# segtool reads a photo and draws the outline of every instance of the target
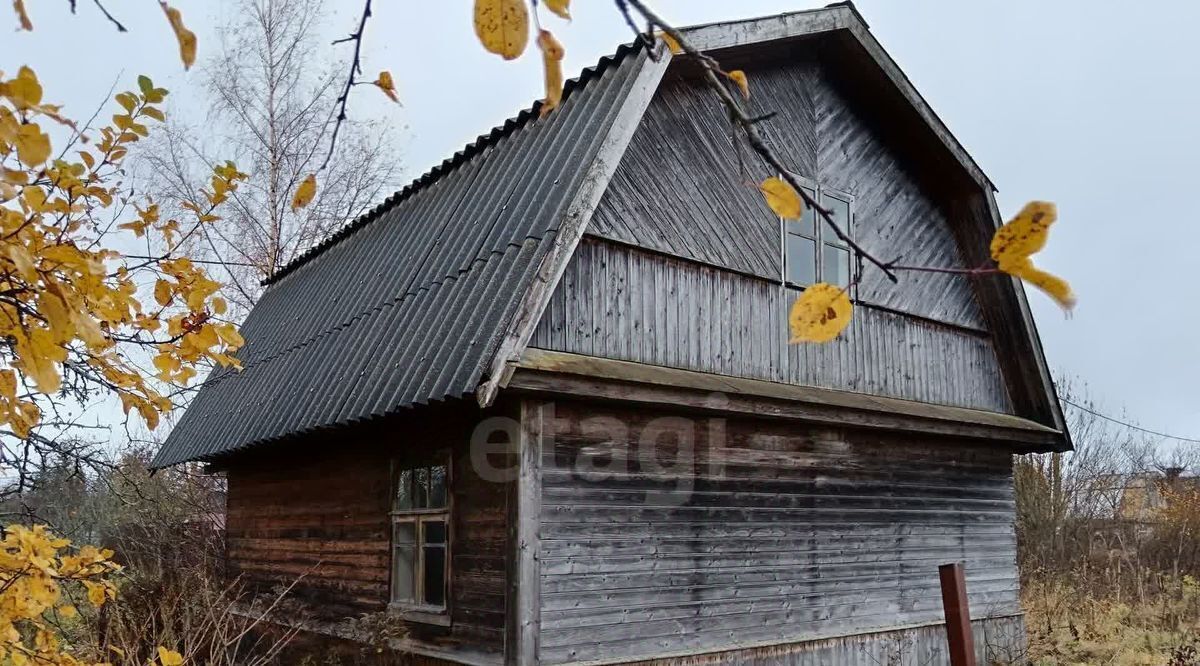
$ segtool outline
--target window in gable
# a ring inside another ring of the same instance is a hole
[[[443,612],[446,608],[449,577],[449,461],[445,457],[441,463],[422,465],[396,465],[392,508],[392,568],[391,601],[394,606],[421,611]]]
[[[804,287],[820,281],[844,287],[849,285],[851,277],[851,254],[847,245],[809,206],[805,206],[800,220],[788,220],[783,226],[783,239],[784,279],[788,285]],[[810,184],[802,189],[830,212],[834,222],[848,236],[852,234],[853,214],[853,198],[844,193]]]

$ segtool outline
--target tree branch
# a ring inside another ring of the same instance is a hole
[[[366,23],[371,15],[371,0],[364,0],[363,12],[357,30],[346,38],[335,40],[333,44],[349,42],[354,42],[354,49],[346,82],[342,93],[334,104],[340,105],[330,140],[329,150],[319,170],[324,170],[332,158],[335,151],[338,135],[342,125],[347,117],[346,112],[349,94],[355,83],[356,74],[361,74],[361,50]]]

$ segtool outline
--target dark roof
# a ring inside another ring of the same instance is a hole
[[[252,310],[241,330],[247,343],[238,355],[245,369],[215,372],[206,382],[167,439],[153,463],[156,468],[188,460],[209,459],[250,446],[332,425],[379,417],[408,406],[473,394],[497,345],[561,225],[564,214],[635,79],[645,49],[625,45],[567,85],[562,106],[544,119],[537,119],[538,104],[479,139],[283,270]]]
[[[567,84],[563,106],[543,120],[537,118],[538,104],[479,139],[280,272],[250,314],[241,331],[247,343],[238,355],[246,369],[213,373],[163,445],[153,464],[157,468],[189,460],[210,460],[258,444],[388,415],[409,406],[477,394],[480,404],[489,404],[519,359],[560,276],[672,56],[660,48],[661,58],[650,63],[641,47],[626,46]],[[818,35],[839,36],[833,43],[851,47],[842,55],[865,63],[873,85],[889,87],[922,127],[921,135],[942,148],[985,193],[987,212],[977,220],[988,237],[999,220],[990,182],[872,35],[851,3],[836,3],[827,8],[689,28],[689,39],[704,50],[756,49],[763,44]],[[1018,358],[1028,358],[1030,384],[1052,411],[1054,426],[1066,431],[1023,292],[1007,281],[995,283],[997,305],[1010,314]]]

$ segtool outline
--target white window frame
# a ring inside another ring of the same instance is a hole
[[[791,266],[792,258],[789,252],[789,237],[794,236],[812,241],[814,246],[814,268],[815,282],[825,282],[825,245],[835,247],[846,252],[847,285],[854,280],[854,260],[853,253],[847,244],[843,242],[829,226],[822,217],[813,211],[813,235],[793,231],[787,219],[779,218],[781,245],[780,251],[781,263],[780,281],[785,286],[802,289],[807,288],[810,284],[797,283],[791,280]],[[848,211],[845,232],[848,237],[854,239],[855,215],[855,197],[846,192],[821,185],[811,179],[791,174],[818,202],[824,205],[824,198],[833,198],[847,204]],[[851,298],[855,297],[855,288],[851,289]],[[806,211],[810,208],[805,204]]]
[[[451,591],[452,515],[452,462],[449,453],[444,453],[429,461],[396,460],[392,464],[389,533],[389,609],[402,612],[407,618],[419,621],[425,620],[442,624],[448,612]],[[445,467],[445,500],[442,506],[400,508],[396,506],[399,493],[398,483],[402,472]],[[438,522],[444,524],[444,541],[443,592],[441,605],[425,602],[426,524]],[[411,596],[399,597],[400,562],[397,557],[400,546],[396,541],[397,525],[411,524],[414,536],[412,562],[408,574],[411,578]]]

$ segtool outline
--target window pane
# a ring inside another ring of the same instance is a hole
[[[429,468],[423,467],[414,470],[414,508],[429,508]]]
[[[816,247],[814,241],[799,236],[787,234],[787,253],[788,281],[795,284],[808,285],[816,282]]]
[[[850,217],[850,207],[849,203],[825,194],[822,198],[822,205],[830,211],[833,220],[837,227],[844,232],[848,231],[848,224]],[[832,231],[826,228],[822,230],[825,242],[835,242],[840,243],[840,241]]]
[[[415,601],[415,546],[411,545],[393,547],[393,564],[392,597],[394,601]]]
[[[435,466],[431,468],[431,489],[430,504],[431,508],[443,508],[447,506],[446,490],[447,472],[446,466]]]
[[[393,545],[413,544],[416,543],[415,524],[412,522],[397,522],[393,524]]]
[[[394,504],[394,509],[399,510],[413,509],[412,471],[407,469],[400,471],[397,475],[397,486]]]
[[[443,606],[445,602],[446,549],[444,545],[425,545],[424,550],[424,603],[435,606]]]
[[[811,207],[805,204],[802,210],[802,217],[798,220],[792,220],[788,221],[788,233],[800,234],[812,237],[815,233],[815,226],[816,214]],[[815,200],[816,196],[815,191],[809,188],[802,188],[804,192]]]
[[[440,520],[423,520],[424,536],[424,543],[429,544],[446,544],[446,525],[444,521]]]
[[[848,285],[850,280],[849,252],[845,249],[830,245],[824,245],[823,253],[823,280],[831,284],[844,287]]]

